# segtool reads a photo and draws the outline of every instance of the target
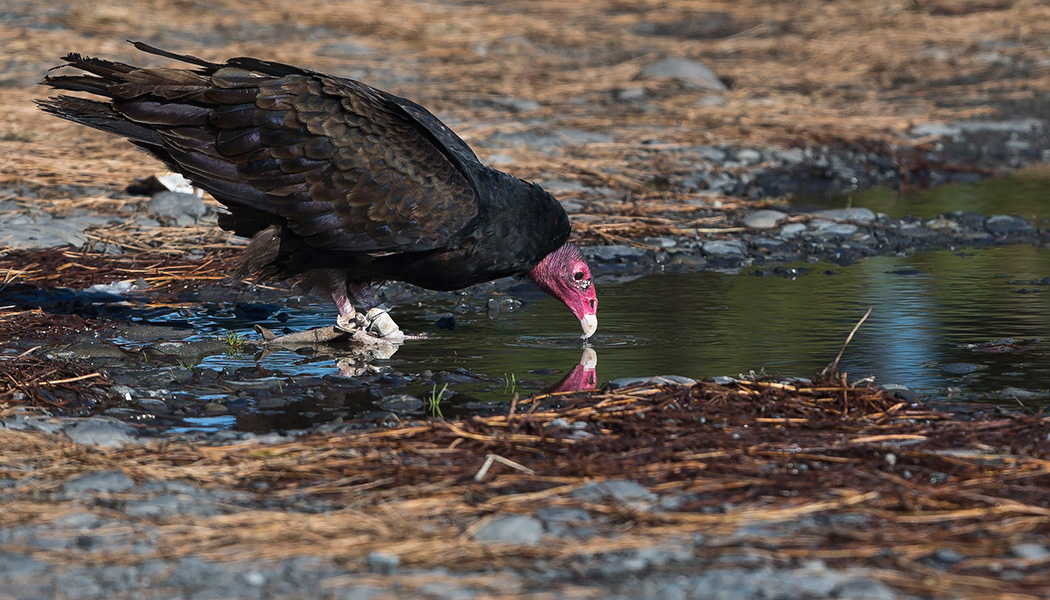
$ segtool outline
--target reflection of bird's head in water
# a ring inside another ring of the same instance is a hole
[[[559,382],[545,391],[549,393],[594,389],[597,385],[597,352],[589,346],[584,346],[582,354],[578,364]]]

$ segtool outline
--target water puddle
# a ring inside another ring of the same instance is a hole
[[[877,382],[903,384],[923,394],[941,397],[963,394],[1013,403],[1007,388],[1041,391],[1045,403],[1050,371],[1050,250],[1025,246],[984,249],[977,253],[944,251],[908,257],[875,257],[848,267],[815,264],[734,275],[707,273],[653,275],[625,283],[601,285],[601,331],[585,350],[575,332],[576,323],[557,301],[543,299],[491,318],[483,314],[456,315],[454,329],[435,328],[432,305],[396,307],[395,316],[406,331],[427,331],[429,338],[404,344],[390,359],[377,362],[384,394],[409,394],[425,401],[444,389],[442,408],[453,413],[564,385],[576,386],[622,378],[672,374],[698,378],[747,375],[754,370],[778,377],[810,377],[833,359],[854,324],[870,306],[874,312],[849,345],[840,367],[854,379],[873,374]],[[262,356],[220,352],[205,358],[193,368],[228,374],[264,371],[268,377],[224,385],[235,390],[224,399],[227,409],[246,408],[234,426],[254,430],[303,426],[341,416],[352,417],[383,409],[374,392],[354,388],[353,373],[341,361],[349,352],[338,350],[278,350]],[[306,395],[291,403],[270,401],[281,396],[272,378],[313,379],[343,386],[338,397]],[[184,317],[202,337],[223,337],[228,330],[255,339],[247,321],[230,317],[224,322],[213,315]],[[265,323],[295,329],[329,324],[330,306],[312,305],[281,310],[283,322]],[[232,421],[212,420],[188,425],[192,427],[231,427]],[[192,384],[179,394],[201,393]],[[1026,396],[1022,400],[1027,406],[1041,401]],[[590,359],[588,370],[578,366]]]

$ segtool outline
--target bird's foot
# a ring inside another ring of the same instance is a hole
[[[356,342],[368,344],[373,343],[402,344],[407,338],[390,316],[386,310],[378,307],[370,309],[365,315],[358,312],[342,313],[337,317],[335,328],[350,334]]]

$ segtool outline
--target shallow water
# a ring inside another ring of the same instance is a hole
[[[756,370],[780,377],[811,377],[835,357],[849,331],[870,306],[874,311],[850,343],[840,366],[853,379],[874,374],[877,382],[904,384],[929,396],[946,397],[961,391],[979,397],[1010,387],[1045,391],[1050,385],[1050,278],[1050,250],[1025,246],[1011,246],[971,252],[937,252],[908,257],[876,257],[845,267],[817,264],[800,267],[797,279],[774,275],[771,269],[753,270],[737,275],[710,273],[652,275],[624,283],[599,282],[601,322],[598,334],[589,342],[597,356],[596,381],[667,374],[704,378],[720,375],[738,376]],[[406,343],[384,365],[409,378],[394,391],[426,397],[436,389],[427,372],[453,372],[448,388],[460,395],[442,404],[448,410],[467,400],[508,400],[515,392],[527,394],[555,385],[579,362],[582,353],[575,322],[566,309],[554,300],[541,299],[492,318],[479,313],[457,316],[454,330],[438,329],[419,307],[396,307],[393,313],[405,331],[427,331],[431,337]],[[261,366],[277,377],[338,374],[335,358],[282,349],[258,360],[250,354],[209,356],[198,367],[217,370]],[[296,329],[329,324],[331,307],[319,305],[287,310],[290,319],[282,325]],[[224,331],[222,318],[201,317],[202,336],[216,336]],[[231,319],[224,324],[253,337],[246,321]],[[973,347],[1002,338],[1014,338],[1014,346]],[[309,411],[324,412],[327,408],[311,403]]]
[[[913,216],[927,219],[951,211],[968,211],[983,215],[1008,214],[1020,216],[1043,228],[1050,226],[1050,166],[1041,165],[1021,170],[1002,178],[981,180],[974,183],[953,183],[903,194],[889,188],[876,188],[831,196],[795,199],[794,203],[802,206],[828,208],[840,208],[848,206],[863,207],[895,217]]]

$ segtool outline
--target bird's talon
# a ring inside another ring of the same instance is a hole
[[[337,318],[335,327],[340,330],[348,333],[352,333],[360,328],[359,320],[360,316],[351,312],[350,314],[340,314]]]

